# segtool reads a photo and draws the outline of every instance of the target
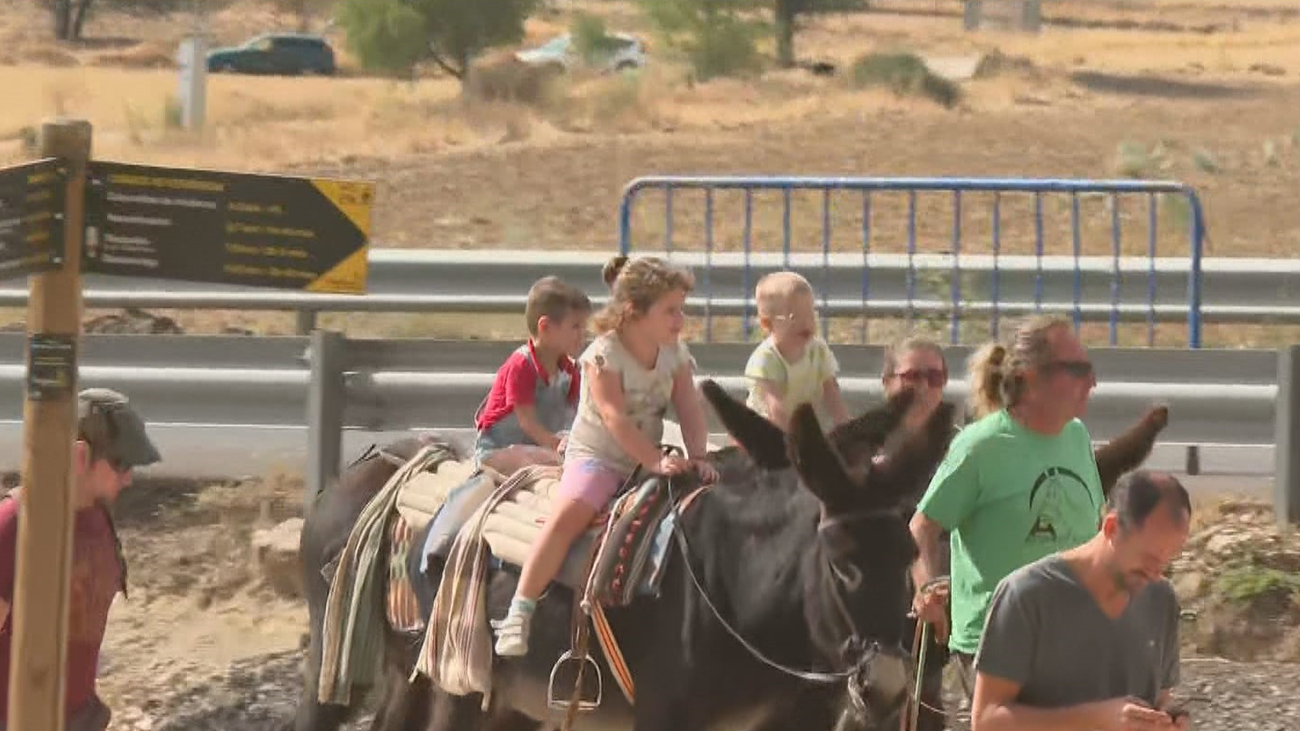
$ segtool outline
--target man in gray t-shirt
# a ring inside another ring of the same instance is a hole
[[[978,731],[1057,729],[1064,731],[1172,731],[1188,728],[1189,716],[1173,706],[1172,691],[1179,681],[1178,600],[1163,572],[1181,550],[1188,536],[1191,507],[1187,491],[1169,474],[1138,471],[1124,476],[1110,494],[1101,531],[1089,542],[1022,567],[1005,578],[994,592],[975,663],[976,679],[971,716]]]

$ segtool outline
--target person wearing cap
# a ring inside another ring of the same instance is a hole
[[[70,731],[104,731],[112,714],[96,694],[97,664],[110,608],[117,593],[126,591],[126,567],[109,510],[121,491],[131,483],[133,468],[158,462],[162,459],[145,430],[144,423],[124,395],[108,389],[86,389],[79,394],[77,432],[73,448],[74,532],[68,627],[65,697],[65,730]],[[20,517],[17,489],[0,499],[0,731],[4,729],[8,714],[10,670],[13,630],[11,610],[15,587],[17,530]]]

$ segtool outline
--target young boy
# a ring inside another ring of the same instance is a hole
[[[592,306],[587,296],[580,290],[551,275],[538,280],[530,289],[525,313],[530,339],[509,356],[498,371],[491,389],[475,416],[477,433],[476,456],[480,465],[486,465],[507,476],[520,467],[530,464],[560,464],[565,444],[564,435],[576,414],[580,374],[573,359],[582,351]]]
[[[750,382],[747,404],[783,429],[787,429],[790,415],[801,403],[813,403],[823,421],[828,415],[835,426],[847,421],[849,417],[837,380],[838,364],[828,344],[816,333],[817,321],[812,287],[805,278],[794,272],[782,271],[764,276],[757,284],[755,293],[760,325],[768,335],[753,352],[745,368],[745,375]]]

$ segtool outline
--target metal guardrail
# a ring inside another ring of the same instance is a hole
[[[645,235],[635,247],[632,215],[634,202],[649,190],[663,193],[663,249],[670,252],[675,248],[674,232],[678,224],[674,206],[681,191],[695,191],[703,197],[702,230],[691,234],[702,243],[707,262],[723,237],[719,232],[718,195],[734,191],[742,194],[741,232],[733,234],[747,261],[755,249],[755,194],[774,192],[781,194],[781,253],[788,257],[794,244],[793,193],[820,193],[819,249],[824,258],[834,250],[834,194],[853,194],[860,213],[854,237],[859,240],[860,257],[868,257],[879,234],[875,211],[882,193],[900,193],[906,196],[905,226],[908,256],[917,253],[918,233],[928,219],[919,209],[918,196],[940,194],[950,200],[947,223],[928,233],[948,236],[949,271],[947,281],[939,284],[950,291],[948,314],[951,344],[962,342],[963,310],[968,299],[1000,302],[998,257],[1013,237],[1004,235],[1003,197],[1026,194],[1032,198],[1033,248],[1036,259],[1046,254],[1045,196],[1068,196],[1070,252],[1077,261],[1083,250],[1086,227],[1082,199],[1098,195],[1106,200],[1112,269],[1109,304],[1110,345],[1117,345],[1120,321],[1121,258],[1125,236],[1121,199],[1146,197],[1146,224],[1147,344],[1155,344],[1156,260],[1162,227],[1160,220],[1161,196],[1176,196],[1186,208],[1186,239],[1181,248],[1189,259],[1183,290],[1186,304],[1187,343],[1192,349],[1201,347],[1201,271],[1205,226],[1200,199],[1191,187],[1174,181],[1005,178],[905,178],[794,176],[673,176],[637,177],[625,187],[619,211],[620,250],[625,254],[645,251]],[[973,243],[963,216],[963,202],[978,194],[991,195],[991,253],[994,258],[992,290],[973,298],[965,294],[963,256]],[[1075,268],[1071,314],[1077,327],[1084,321],[1082,272]],[[874,299],[870,268],[859,263],[860,303]],[[711,265],[705,264],[702,287],[707,299],[712,297]],[[994,306],[989,314],[991,331],[997,335],[1001,312]],[[909,277],[907,300],[915,298],[916,277]],[[711,332],[712,314],[706,306],[705,326],[706,340]],[[749,333],[751,311],[742,312],[745,336]],[[861,341],[866,341],[867,322],[861,323]],[[909,310],[908,327],[916,314]],[[829,325],[823,320],[823,336]]]
[[[114,387],[130,394],[151,421],[176,424],[294,426],[306,425],[312,388],[342,403],[337,428],[379,430],[470,426],[473,412],[487,391],[497,367],[517,344],[511,342],[414,339],[345,339],[339,334],[320,330],[311,337],[88,335],[83,339],[80,374],[82,384]],[[1169,399],[1177,413],[1163,439],[1169,443],[1263,445],[1272,444],[1278,369],[1277,354],[1269,350],[1101,349],[1091,350],[1100,378],[1087,421],[1097,438],[1107,438],[1132,422],[1152,400]],[[880,398],[880,346],[835,346],[842,368],[842,385],[851,406],[860,409]],[[21,420],[24,367],[23,334],[0,333],[0,419]],[[740,372],[752,346],[740,343],[696,344],[692,346],[702,377],[712,377],[737,394],[744,392]],[[965,345],[947,348],[952,377],[947,393],[951,399],[965,399]],[[330,381],[341,386],[327,393]]]
[[[499,365],[518,344],[504,341],[454,341],[431,339],[345,339],[339,334],[320,330],[311,337],[178,336],[158,335],[86,335],[83,339],[79,375],[83,386],[103,385],[128,391],[151,421],[178,424],[304,426],[314,363],[313,341],[332,340],[334,366],[346,396],[341,428],[375,430],[468,426]],[[1165,435],[1165,442],[1272,445],[1274,404],[1277,394],[1278,355],[1272,350],[1099,348],[1090,350],[1100,379],[1087,421],[1098,438],[1105,438],[1128,425],[1154,400],[1171,399],[1177,413]],[[850,403],[860,408],[880,398],[881,347],[848,345],[835,347],[842,369],[841,381]],[[740,371],[753,346],[739,343],[691,344],[702,377],[712,377],[739,395],[744,391]],[[24,335],[4,332],[0,342],[0,419],[21,420]],[[947,397],[965,399],[967,345],[945,348],[952,375]]]
[[[599,271],[609,256],[599,252],[492,250],[423,250],[377,249],[370,254],[370,294],[357,296],[312,294],[178,282],[161,291],[156,280],[86,275],[86,308],[144,308],[282,311],[299,313],[299,334],[309,334],[320,312],[522,313],[528,287],[542,275],[556,274],[602,301],[605,288]],[[1068,315],[1074,312],[1075,269],[1081,280],[1079,310],[1084,321],[1107,322],[1111,315],[1113,260],[1101,257],[1074,257],[1005,255],[997,260],[1000,301],[967,301],[961,307],[966,314],[1014,316],[1041,309]],[[1204,324],[1300,324],[1300,260],[1206,258],[1202,265],[1203,297],[1201,315]],[[1126,257],[1120,258],[1120,318],[1126,321],[1186,322],[1188,314],[1184,293],[1189,259]],[[952,303],[940,297],[908,297],[909,279],[951,272],[952,257],[939,254],[902,255],[871,253],[867,259],[873,295],[865,310],[875,316],[947,315]],[[710,259],[712,302],[699,293],[688,302],[695,313],[740,314],[752,305],[752,281],[787,264],[782,254],[753,253],[747,262],[741,253],[713,253]],[[828,314],[862,314],[863,256],[833,252],[830,256],[795,252],[788,265],[810,274],[829,305]],[[994,271],[992,255],[962,255],[962,273],[974,291],[991,291]],[[0,307],[23,307],[28,300],[25,287],[0,287]],[[699,271],[706,261],[705,253],[676,251],[672,258]],[[1130,303],[1148,293],[1147,276],[1154,267],[1156,296],[1149,302]]]
[[[310,337],[87,335],[82,341],[80,385],[117,388],[128,394],[151,424],[208,427],[308,427],[308,484],[321,485],[339,470],[341,433],[345,430],[384,431],[467,428],[500,363],[516,346],[514,342],[454,341],[423,339],[347,339],[337,332],[318,331]],[[1100,378],[1086,420],[1095,439],[1105,440],[1133,423],[1155,400],[1169,403],[1173,414],[1161,444],[1188,446],[1248,447],[1277,445],[1278,512],[1300,522],[1300,492],[1286,487],[1300,478],[1289,447],[1300,433],[1300,393],[1290,385],[1300,376],[1299,346],[1281,351],[1209,349],[1097,348],[1090,351]],[[841,384],[851,409],[857,411],[881,399],[880,346],[835,346],[842,368]],[[22,421],[25,336],[17,333],[0,333],[0,421]],[[752,346],[740,343],[702,344],[692,344],[701,377],[713,377],[738,397],[744,393],[740,372]],[[946,397],[963,402],[966,395],[966,345],[945,349],[952,376]],[[711,429],[722,430],[711,413]]]

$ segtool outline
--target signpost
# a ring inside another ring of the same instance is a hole
[[[39,161],[0,170],[0,277],[19,276],[58,269],[65,255],[63,235],[66,171],[64,164],[55,159],[48,158]]]
[[[201,30],[183,39],[178,51],[179,81],[179,98],[181,113],[181,125],[184,129],[197,130],[203,126],[206,112],[207,44],[206,36]]]
[[[332,293],[364,293],[366,286],[370,216],[374,183],[154,167],[90,160],[91,126],[85,121],[57,120],[41,126],[42,160],[0,170],[0,278],[29,275],[27,380],[24,413],[24,446],[13,616],[7,729],[54,731],[62,729],[75,496],[72,450],[76,427],[77,362],[82,313],[81,272],[259,286]]]
[[[17,540],[7,729],[62,730],[74,507],[72,449],[75,434],[77,379],[77,341],[81,326],[80,244],[83,215],[84,166],[90,154],[91,128],[87,122],[61,120],[43,124],[41,134],[42,156],[60,159],[67,175],[54,175],[54,167],[45,161],[27,167],[24,183],[10,188],[23,191],[22,223],[6,243],[19,242],[28,246],[5,260],[26,262],[5,272],[36,271],[30,278],[27,323],[29,344],[27,393],[24,408],[24,447]],[[50,216],[54,200],[64,203],[57,218]],[[45,237],[57,229],[62,241]]]

